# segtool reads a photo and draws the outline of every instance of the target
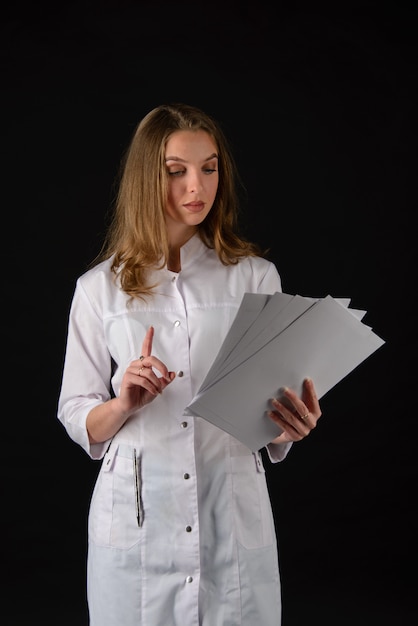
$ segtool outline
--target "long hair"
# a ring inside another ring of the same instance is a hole
[[[139,123],[123,158],[119,175],[119,184],[110,225],[107,231],[102,249],[92,265],[113,256],[111,269],[120,279],[122,289],[132,297],[141,297],[151,294],[156,285],[147,283],[147,271],[151,268],[161,268],[166,265],[169,254],[169,247],[166,228],[165,215],[168,176],[165,163],[165,146],[172,133],[182,130],[202,130],[208,133],[218,148],[219,182],[214,204],[205,219],[198,227],[198,233],[203,242],[211,249],[215,249],[221,262],[226,265],[235,264],[243,257],[262,254],[257,245],[248,241],[238,233],[239,194],[238,187],[240,180],[236,165],[228,143],[220,126],[212,117],[196,107],[180,103],[161,105],[150,111]]]

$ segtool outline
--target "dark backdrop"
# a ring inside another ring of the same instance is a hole
[[[138,119],[159,103],[181,100],[201,106],[220,120],[233,146],[247,191],[242,222],[249,235],[271,250],[286,292],[312,296],[351,297],[353,307],[368,310],[364,320],[387,343],[322,398],[323,417],[310,437],[294,447],[284,463],[267,468],[281,554],[284,610],[283,626],[383,626],[411,626],[417,624],[416,587],[417,404],[416,399],[416,233],[412,218],[416,208],[415,62],[417,21],[415,10],[394,2],[337,3],[323,8],[312,2],[310,8],[260,2],[138,2],[125,0],[79,1],[49,6],[40,2],[1,9],[2,96],[4,300],[3,419],[3,582],[2,623],[8,626],[86,626],[85,591],[86,518],[91,490],[99,466],[69,439],[56,417],[68,311],[75,281],[100,248],[120,159]]]

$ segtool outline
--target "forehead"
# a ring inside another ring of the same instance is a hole
[[[191,130],[180,130],[173,133],[168,139],[166,144],[165,153],[166,158],[171,157],[178,157],[185,160],[194,159],[205,159],[210,158],[213,154],[218,152],[216,144],[212,137],[206,131],[202,130],[193,131]]]

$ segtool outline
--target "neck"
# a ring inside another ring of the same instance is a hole
[[[182,246],[197,232],[196,228],[186,230],[182,228],[176,231],[171,227],[169,234],[169,257],[167,262],[167,266],[170,271],[177,272],[181,271],[181,262],[180,251]]]
[[[171,248],[169,254],[168,263],[167,261],[167,266],[170,271],[178,273],[181,269],[180,252],[180,248],[174,249]]]

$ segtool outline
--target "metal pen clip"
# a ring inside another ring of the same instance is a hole
[[[141,496],[141,487],[140,464],[136,453],[136,449],[134,447],[133,452],[133,465],[134,485],[135,499],[136,515],[138,527],[141,527],[143,522],[143,510]]]

